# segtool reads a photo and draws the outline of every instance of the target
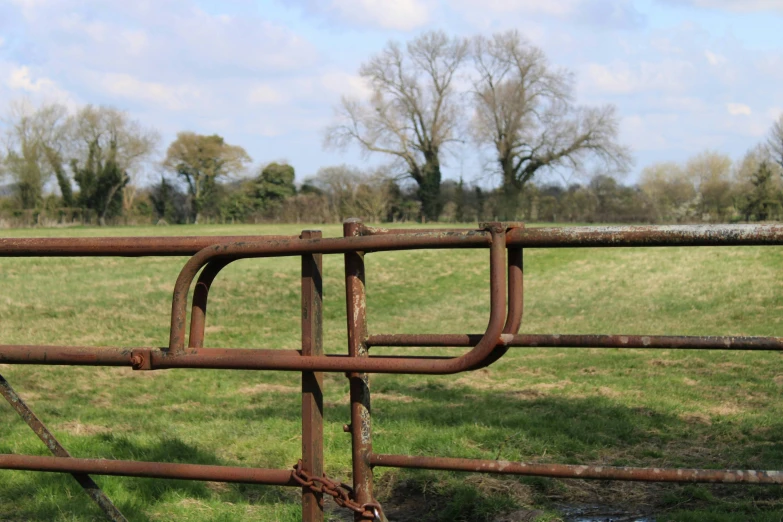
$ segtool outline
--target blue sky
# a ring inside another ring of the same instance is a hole
[[[285,159],[295,166],[299,180],[315,173],[319,167],[342,163],[369,165],[383,162],[382,156],[365,160],[356,150],[328,151],[322,148],[323,132],[341,95],[364,96],[367,89],[356,73],[361,62],[393,39],[405,41],[428,28],[466,36],[515,28],[545,51],[553,64],[571,69],[576,75],[578,104],[616,104],[621,118],[621,140],[632,148],[637,163],[627,180],[632,182],[644,166],[657,161],[681,161],[706,149],[720,150],[737,159],[760,141],[783,110],[783,0],[451,0],[326,0],[256,1],[140,0],[133,2],[86,0],[0,0],[0,109],[23,96],[36,102],[61,101],[73,107],[87,103],[114,105],[162,133],[161,155],[178,130],[223,134],[229,142],[245,147],[257,164]],[[494,179],[481,168],[487,157],[467,146],[449,151],[445,160],[445,176],[492,184]]]

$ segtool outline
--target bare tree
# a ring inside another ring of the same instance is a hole
[[[72,120],[72,131],[73,147],[71,163],[74,178],[80,189],[78,201],[81,206],[94,210],[97,214],[101,225],[105,224],[106,216],[121,213],[123,208],[123,197],[122,190],[129,183],[132,173],[140,169],[155,151],[159,142],[159,136],[156,131],[145,128],[137,121],[132,119],[124,112],[111,107],[87,105],[78,111]]]
[[[673,221],[679,222],[688,220],[691,216],[691,211],[696,199],[697,192],[692,179],[686,173],[684,169],[680,164],[673,162],[654,163],[644,168],[640,176],[639,185],[641,189],[651,200],[658,214],[659,219],[666,222]]]
[[[686,174],[696,187],[699,198],[699,205],[702,215],[702,219],[707,218],[713,221],[723,221],[727,216],[729,210],[732,205],[732,161],[730,157],[715,151],[708,150],[693,157],[686,163],[685,170]]]
[[[389,42],[385,49],[362,65],[359,73],[370,85],[373,93],[369,100],[343,99],[337,110],[337,122],[326,130],[325,145],[342,148],[355,143],[365,153],[379,153],[391,156],[404,167],[407,175],[416,181],[424,217],[431,220],[437,219],[442,205],[440,198],[441,166],[440,160],[443,147],[458,139],[459,101],[454,85],[455,76],[468,54],[468,42],[460,38],[449,38],[444,32],[426,32],[403,47],[395,42]]]
[[[59,183],[64,174],[61,151],[67,146],[68,119],[67,108],[58,104],[50,104],[35,108],[26,99],[11,104],[6,120],[5,152],[2,164],[4,172],[12,178],[18,202],[22,208],[33,208],[41,202],[44,185],[50,180],[53,173],[57,174]]]
[[[163,166],[174,172],[187,183],[190,199],[191,217],[194,223],[198,223],[201,211],[210,198],[214,193],[216,183],[219,178],[233,174],[242,170],[252,159],[242,147],[228,144],[220,135],[201,135],[191,132],[180,132],[174,142],[169,146]]]
[[[783,113],[775,124],[774,123],[770,131],[767,142],[767,146],[772,156],[774,162],[783,167]]]
[[[345,165],[321,168],[314,178],[306,180],[306,185],[315,190],[326,199],[331,219],[341,221],[348,217],[359,217],[370,222],[381,222],[386,216],[389,209],[391,196],[390,191],[390,179],[382,170],[366,174],[355,168]]]
[[[340,165],[320,168],[315,177],[306,181],[308,185],[314,188],[326,197],[331,218],[339,222],[348,217],[352,217],[356,193],[356,189],[361,179],[361,174],[358,169],[345,165]]]
[[[377,223],[381,222],[386,218],[390,204],[390,181],[382,172],[378,172],[364,177],[356,190],[354,206],[357,215],[370,222]]]
[[[540,171],[564,168],[577,170],[582,168],[587,160],[595,160],[611,170],[623,171],[627,169],[631,161],[628,149],[617,143],[618,125],[615,109],[612,105],[593,108],[573,106],[573,78],[567,71],[552,68],[542,51],[522,38],[516,31],[495,34],[491,39],[479,35],[473,39],[473,58],[477,72],[474,82],[474,115],[472,127],[475,139],[494,148],[497,166],[502,178],[504,219],[514,219],[520,191]]]

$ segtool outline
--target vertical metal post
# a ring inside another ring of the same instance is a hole
[[[302,469],[312,476],[319,477],[323,476],[323,372],[302,372]],[[301,280],[302,308],[302,356],[323,356],[322,333],[322,254],[317,254],[302,255]],[[314,492],[308,488],[302,488],[302,522],[322,522],[324,518],[323,509],[323,494]],[[322,232],[306,230],[301,233],[301,239],[312,239],[321,238]]]
[[[350,386],[351,418],[350,431],[352,439],[352,468],[355,499],[359,504],[373,503],[373,477],[369,459],[372,452],[371,431],[371,414],[369,384],[369,376],[363,373],[349,372],[348,375]],[[345,276],[349,357],[368,357],[366,342],[367,336],[364,252],[345,253]],[[362,224],[360,220],[353,218],[345,221],[343,227],[344,237],[359,236]],[[354,520],[361,521],[374,519],[361,513],[356,513]]]

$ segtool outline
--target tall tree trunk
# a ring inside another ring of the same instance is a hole
[[[442,208],[442,202],[440,193],[441,175],[439,162],[436,155],[431,158],[427,158],[426,162],[422,168],[418,181],[419,186],[418,191],[418,197],[422,205],[422,213],[423,217],[430,221],[437,221],[440,215]]]
[[[505,158],[499,160],[500,165],[503,175],[503,182],[501,192],[501,198],[499,208],[499,218],[504,221],[516,221],[522,185],[517,180],[512,166],[513,158]]]

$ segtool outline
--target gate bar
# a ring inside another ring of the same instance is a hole
[[[372,227],[365,227],[363,236],[348,238],[330,238],[303,240],[295,236],[208,236],[152,237],[54,238],[0,238],[0,257],[74,257],[95,256],[120,257],[193,255],[212,244],[230,245],[243,257],[297,256],[306,253],[343,254],[349,251],[361,250],[366,252],[428,248],[474,248],[489,247],[489,235],[479,230],[452,229],[430,230],[404,230],[390,229],[380,234],[367,232]],[[538,248],[613,247],[716,246],[783,245],[783,225],[746,225],[609,226],[597,227],[549,227],[514,229],[507,231],[507,246]]]
[[[0,257],[130,257],[153,256],[180,256],[193,255],[207,246],[228,241],[235,242],[255,242],[261,240],[270,240],[291,239],[297,236],[250,235],[252,236],[188,236],[154,237],[44,238],[0,238]]]
[[[152,478],[257,484],[299,487],[299,483],[292,478],[292,471],[272,469],[190,464],[100,459],[92,459],[42,456],[7,454],[0,454],[0,469],[75,473]]]
[[[615,335],[545,334],[516,334],[507,341],[508,347],[571,348],[646,348],[758,351],[783,351],[783,337],[737,336],[673,336]],[[474,334],[392,334],[368,336],[367,344],[372,347],[470,347],[475,345],[482,336]]]
[[[0,345],[0,363],[17,364],[91,366],[135,366],[134,355],[150,357],[150,369],[192,368],[307,371],[323,371],[336,372],[357,371],[357,364],[346,355],[330,354],[312,358],[302,356],[300,351],[263,349],[215,348],[188,349],[184,355],[172,355],[168,350],[149,347],[127,348],[113,348],[77,346],[22,345]],[[748,351],[783,351],[783,337],[681,336],[599,335],[550,335],[523,334],[505,337],[509,346],[520,348],[529,347],[552,348],[725,350]],[[378,335],[368,336],[367,347],[471,347],[477,344],[483,335],[455,335],[449,334],[407,335]],[[405,357],[385,356],[380,359],[403,360]],[[444,360],[448,357],[425,357],[429,360]],[[393,373],[393,370],[373,371],[371,373]],[[370,356],[370,361],[380,357]]]
[[[323,372],[302,372],[302,470],[312,476],[320,478],[323,474]],[[302,356],[315,357],[323,355],[322,329],[322,254],[317,254],[302,255],[301,266],[301,327],[302,331],[301,346]],[[302,493],[302,522],[322,522],[324,517],[323,510],[323,493],[314,491],[303,486]],[[301,237],[305,239],[321,237],[321,231],[303,231]],[[193,337],[193,322],[191,322],[191,341]],[[206,292],[203,299],[206,308]],[[203,338],[203,324],[201,330]]]
[[[371,408],[369,384],[369,377],[368,373],[349,372],[350,419],[349,431],[351,435],[353,488],[356,502],[363,505],[374,501],[372,496],[373,486],[373,475],[369,460],[372,450]],[[359,359],[367,358],[368,354],[365,342],[367,335],[365,275],[364,252],[358,251],[344,254],[348,348],[349,357]],[[359,234],[361,223],[357,218],[344,221],[343,229],[345,237],[353,237]],[[375,519],[373,512],[357,513],[353,514],[355,522]]]
[[[505,461],[399,455],[373,454],[370,458],[372,466],[489,473],[562,478],[662,482],[719,483],[743,483],[769,485],[783,485],[783,471],[726,470],[622,467],[524,463]]]

